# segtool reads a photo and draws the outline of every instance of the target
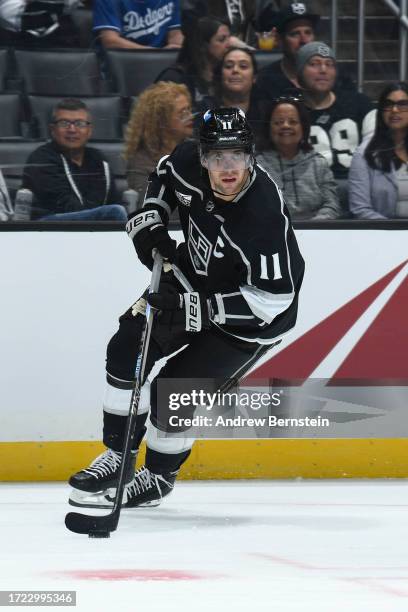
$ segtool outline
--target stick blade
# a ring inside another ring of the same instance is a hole
[[[86,534],[90,537],[109,537],[110,532],[115,531],[117,527],[118,522],[113,514],[101,516],[91,516],[74,512],[69,512],[65,518],[65,526],[72,532],[80,534]]]

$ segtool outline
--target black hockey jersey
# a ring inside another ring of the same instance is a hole
[[[157,210],[166,226],[172,212],[177,208],[185,241],[179,245],[175,265],[176,275],[187,291],[200,291],[211,301],[213,314],[212,323],[225,332],[243,340],[268,344],[273,343],[292,328],[296,322],[298,295],[304,271],[304,265],[281,193],[275,183],[263,169],[256,164],[244,189],[230,203],[215,198],[210,186],[207,170],[201,167],[196,143],[188,142],[178,146],[170,156],[163,157],[150,177],[143,208]]]
[[[336,101],[328,109],[310,109],[311,124],[310,141],[314,149],[325,157],[337,179],[343,179],[347,177],[353,154],[363,139],[373,134],[375,128],[376,112],[374,105],[367,96],[361,93],[350,91],[343,91],[336,93]]]

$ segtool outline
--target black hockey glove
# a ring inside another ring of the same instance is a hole
[[[133,242],[138,256],[141,262],[151,270],[153,267],[153,257],[152,253],[153,249],[157,249],[164,259],[172,262],[175,258],[177,243],[171,239],[166,228],[163,223],[159,213],[154,209],[149,211],[141,211],[129,220],[126,226],[126,230]]]
[[[147,295],[147,300],[151,306],[160,311],[159,316],[160,323],[168,325],[178,325],[182,324],[186,332],[197,332],[209,327],[210,322],[209,309],[209,305],[206,298],[201,294],[197,292],[190,292],[182,294],[178,292],[177,288],[169,284],[162,284],[159,293],[151,293]]]

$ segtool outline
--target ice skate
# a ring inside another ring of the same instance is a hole
[[[168,496],[172,492],[177,475],[177,472],[165,474],[155,474],[149,470],[146,466],[142,466],[135,474],[133,479],[125,488],[122,504],[122,508],[145,507],[152,507],[160,505],[164,497]],[[107,502],[113,503],[114,496],[110,493],[105,496]]]
[[[73,488],[69,498],[69,503],[75,506],[108,508],[112,505],[106,500],[105,495],[115,489],[120,469],[122,453],[108,449],[96,458],[89,467],[78,472],[69,478],[69,483]],[[135,464],[137,451],[133,451],[131,454],[130,462],[126,476],[126,482],[130,484],[135,473]]]

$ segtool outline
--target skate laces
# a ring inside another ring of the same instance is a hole
[[[125,486],[128,499],[132,497],[148,491],[154,487],[158,490],[160,497],[163,497],[161,486],[168,486],[170,490],[174,488],[174,485],[165,479],[163,475],[153,473],[144,466],[136,471],[133,481]]]
[[[96,458],[89,467],[83,470],[84,472],[96,477],[97,478],[101,477],[106,476],[113,473],[120,467],[121,459],[122,454],[114,451],[112,449],[108,449]]]

